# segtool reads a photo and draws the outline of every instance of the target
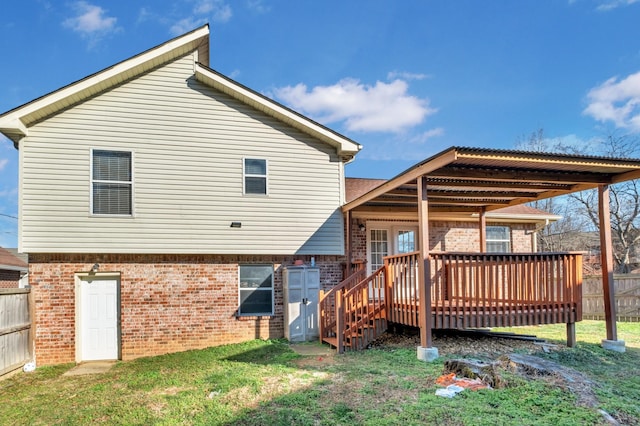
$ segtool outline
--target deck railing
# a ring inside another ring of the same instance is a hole
[[[338,285],[327,292],[320,290],[319,301],[319,323],[320,340],[333,344],[332,341],[337,340],[336,321],[336,299],[342,299],[344,292],[348,291],[366,278],[366,269],[364,265],[358,269]]]
[[[384,257],[386,270],[387,282],[386,292],[389,305],[389,321],[401,324],[415,327],[419,327],[418,308],[418,293],[417,278],[421,269],[419,260],[421,255],[418,251],[409,253]]]
[[[432,313],[434,317],[433,328],[458,328],[529,325],[560,323],[573,323],[582,319],[582,253],[511,253],[507,254],[445,253],[431,253],[432,283]]]
[[[582,253],[513,253],[507,254],[449,253],[430,253],[432,311],[434,328],[458,328],[531,325],[557,323],[573,323],[582,319],[582,282]],[[419,326],[419,305],[417,281],[421,268],[418,252],[385,258],[388,272],[389,321],[410,326]]]
[[[448,253],[429,253],[432,304],[428,310],[432,317],[432,327],[436,329],[455,329],[564,323],[571,325],[582,319],[582,253],[512,253],[508,254]],[[384,258],[384,265],[368,278],[365,269],[361,269],[330,291],[320,295],[320,324],[321,340],[335,346],[340,353],[347,347],[360,350],[385,330],[388,322],[420,327],[418,279],[422,274],[423,263],[419,251]]]
[[[353,350],[362,350],[371,342],[380,336],[387,328],[387,312],[385,300],[385,267],[383,266],[374,273],[344,293],[342,298],[336,297],[337,309],[337,330],[344,330],[344,333],[338,332],[337,352],[342,353],[344,347],[348,347]]]

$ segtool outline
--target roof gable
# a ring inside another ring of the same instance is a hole
[[[361,149],[361,145],[330,129],[263,95],[249,88],[198,62],[195,66],[195,76],[197,80],[249,105],[291,126],[335,147],[338,153],[346,161],[350,160]]]
[[[68,85],[0,115],[0,131],[13,140],[17,149],[20,139],[28,135],[28,127],[76,104],[134,78],[144,73],[191,52],[197,52],[194,63],[194,75],[197,80],[229,95],[283,122],[332,146],[345,161],[350,161],[361,148],[359,144],[332,130],[260,94],[209,68],[209,27],[206,25],[89,76]]]
[[[208,63],[209,51],[209,29],[206,25],[181,36],[175,38],[137,55],[61,88],[0,115],[0,131],[13,140],[17,148],[17,142],[23,137],[27,135],[29,126],[79,102],[131,79],[143,73],[190,52],[196,51],[201,62]]]

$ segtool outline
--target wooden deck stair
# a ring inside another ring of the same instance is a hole
[[[320,300],[320,329],[321,341],[335,347],[340,354],[345,350],[362,350],[387,330],[387,307],[384,301],[384,267],[380,269],[367,278],[363,269],[357,271],[333,289],[326,293],[321,293]]]

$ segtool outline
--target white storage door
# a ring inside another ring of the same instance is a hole
[[[294,342],[305,341],[305,325],[303,307],[301,302],[304,296],[304,283],[305,273],[304,269],[292,269],[287,271],[286,288],[285,290],[287,299],[287,329],[288,331],[286,336],[289,341]]]

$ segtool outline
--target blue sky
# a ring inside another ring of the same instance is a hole
[[[24,0],[0,2],[0,112],[6,111],[134,55],[209,21],[211,28],[211,67],[313,118],[362,144],[364,149],[347,169],[347,176],[391,178],[416,162],[453,145],[514,149],[516,143],[541,127],[547,137],[587,147],[590,141],[614,130],[632,134],[640,134],[640,0],[439,0],[374,1],[194,0],[64,1]],[[10,141],[0,135],[0,246],[17,246],[17,220],[7,216],[17,216],[17,152]]]

